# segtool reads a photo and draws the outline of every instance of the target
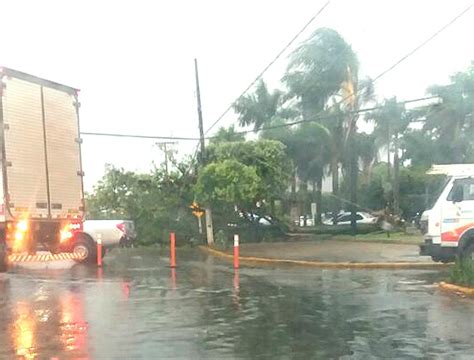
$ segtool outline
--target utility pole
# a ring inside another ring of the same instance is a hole
[[[201,102],[200,91],[198,70],[198,66],[197,59],[194,59],[195,70],[196,86],[197,105],[199,125],[200,139],[200,165],[204,167],[205,161],[205,140],[204,135],[203,122]],[[212,212],[210,207],[205,208],[206,226],[207,242],[209,246],[214,243],[213,225],[212,218]]]
[[[169,159],[169,154],[167,145],[173,145],[177,143],[175,142],[157,142],[156,145],[164,152],[165,158],[165,172],[168,177],[169,173],[169,169],[168,165]]]
[[[205,153],[204,155],[205,149],[205,143],[204,134],[203,123],[202,110],[200,92],[198,69],[197,59],[194,59],[195,70],[196,84],[197,107],[199,124],[200,140],[200,164],[204,166],[205,158]]]
[[[351,213],[350,220],[351,233],[354,237],[357,233],[357,194],[358,172],[358,156],[355,141],[355,119],[353,119],[353,123],[349,131],[348,145],[350,150],[350,199],[351,203],[350,210]]]

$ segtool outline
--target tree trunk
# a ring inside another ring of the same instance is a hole
[[[316,183],[316,194],[315,198],[316,206],[316,217],[315,221],[317,225],[321,225],[322,211],[322,189],[323,175],[321,170],[321,173],[317,176]]]
[[[391,168],[390,151],[391,137],[390,124],[388,121],[387,128],[387,181],[390,182],[391,180]]]
[[[330,168],[331,166],[332,184],[332,193],[334,197],[333,218],[333,220],[334,224],[337,224],[337,213],[338,215],[340,209],[339,192],[339,165],[338,158],[334,155],[332,156]]]
[[[307,221],[308,207],[308,180],[306,179],[301,179],[300,188],[301,196],[299,197],[300,199],[300,206],[302,213],[304,217],[304,226],[308,225],[306,219]]]
[[[398,134],[396,134],[394,140],[394,155],[393,188],[393,206],[394,214],[397,215],[400,213],[400,207],[399,209],[400,204],[399,183],[399,156],[398,152],[399,148],[398,139]]]
[[[297,179],[296,174],[296,165],[293,169],[292,179],[291,186],[291,193],[293,197],[295,197],[296,191],[296,183]]]
[[[350,206],[351,210],[351,232],[354,237],[357,233],[357,218],[356,220],[357,212],[357,193],[358,171],[358,158],[354,142],[354,133],[351,133],[349,141],[350,151],[350,198],[351,202]]]

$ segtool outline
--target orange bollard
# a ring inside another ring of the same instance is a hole
[[[171,268],[175,268],[176,266],[176,252],[175,245],[176,247],[175,233],[173,232],[171,233],[170,234],[170,266]]]
[[[177,286],[176,277],[176,272],[175,268],[171,268],[171,286],[173,290],[176,290]]]
[[[238,269],[239,267],[239,236],[240,235],[236,234],[234,236],[234,269]]]
[[[97,241],[97,265],[98,267],[102,267],[102,240],[100,235],[99,234]]]

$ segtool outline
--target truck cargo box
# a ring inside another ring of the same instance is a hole
[[[83,175],[81,162],[77,96],[78,90],[14,70],[2,68],[0,74],[2,81],[2,94],[0,104],[0,134],[2,171],[0,197],[3,221],[21,218],[40,219],[54,219],[83,218]]]

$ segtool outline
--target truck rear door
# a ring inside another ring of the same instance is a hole
[[[70,94],[51,88],[43,87],[44,102],[46,150],[47,150],[49,185],[51,212],[53,218],[64,218],[82,213],[82,182],[81,167],[79,153],[79,132],[74,98]]]
[[[5,166],[7,182],[7,196],[10,214],[14,217],[26,216],[39,217],[48,217],[48,203],[46,170],[46,161],[44,149],[43,129],[41,99],[41,87],[37,84],[11,77],[3,80],[6,85],[3,91],[3,115],[5,147]]]

